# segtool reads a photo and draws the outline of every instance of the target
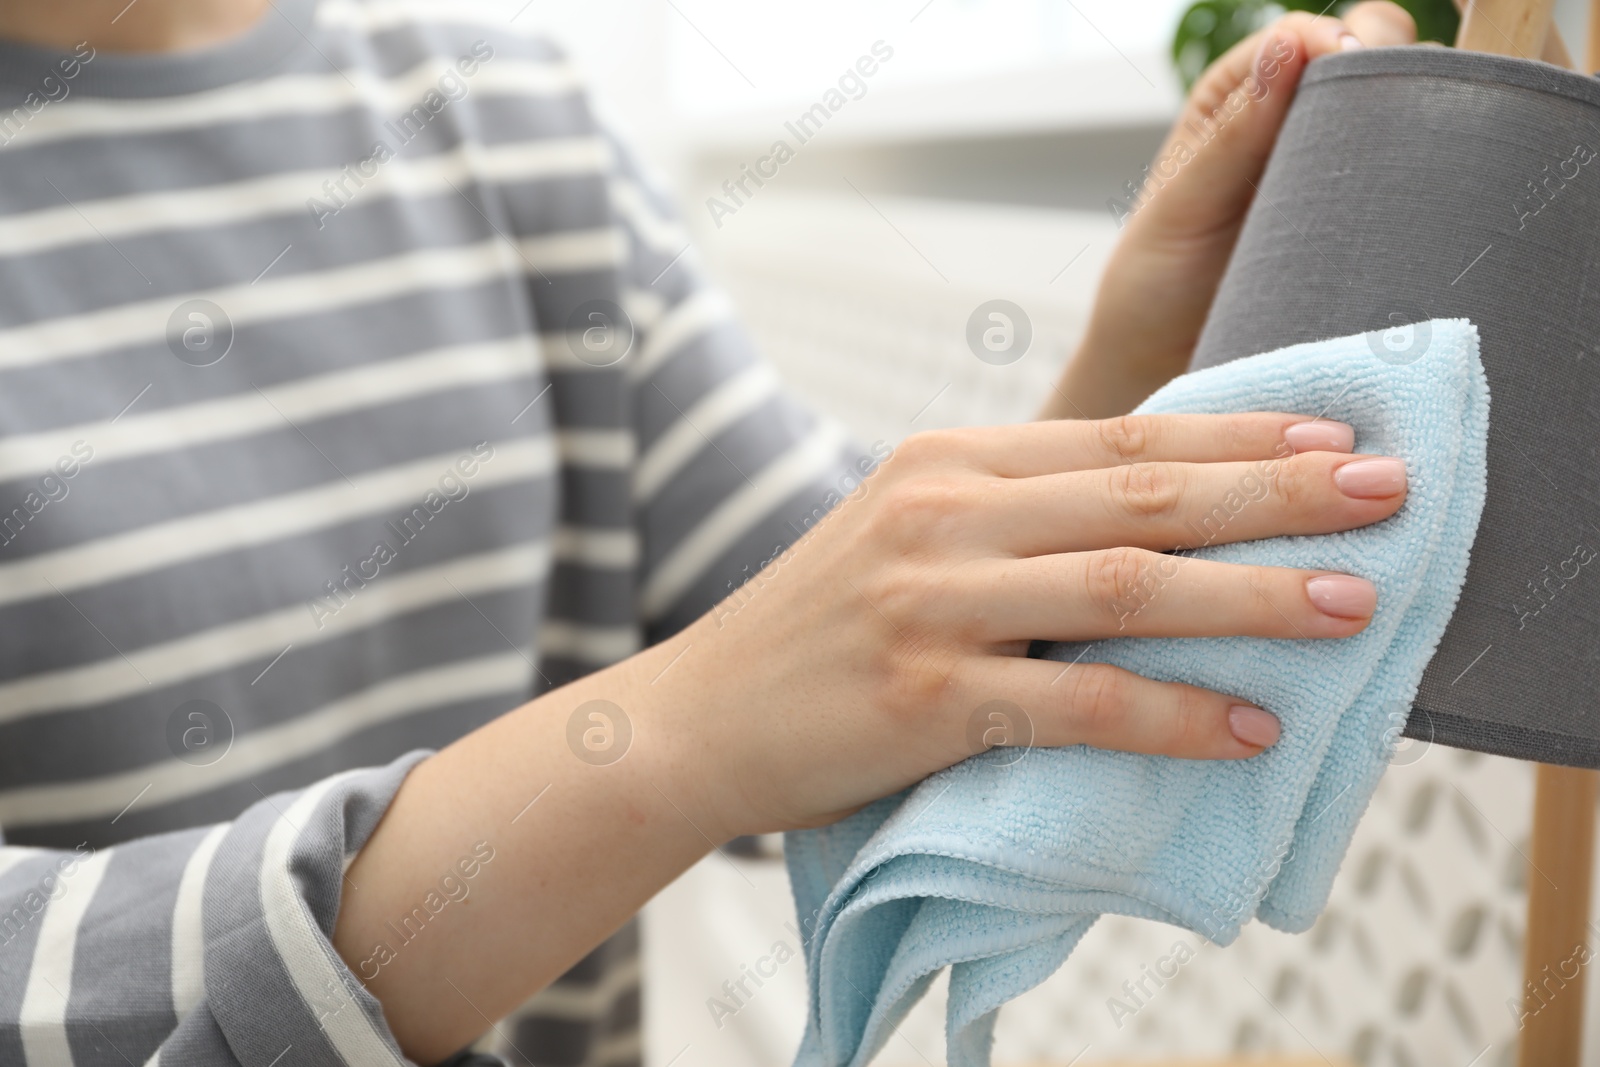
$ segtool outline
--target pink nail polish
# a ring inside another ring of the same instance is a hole
[[[1319,611],[1331,616],[1348,619],[1357,619],[1370,617],[1376,606],[1377,594],[1373,584],[1365,579],[1350,575],[1323,575],[1307,580],[1306,587],[1308,597]]]
[[[1297,453],[1308,451],[1327,451],[1348,453],[1353,449],[1355,436],[1352,428],[1346,424],[1318,419],[1289,426],[1284,432],[1284,441]]]
[[[1248,745],[1266,748],[1276,743],[1281,733],[1281,725],[1276,717],[1257,707],[1246,705],[1234,705],[1229,712],[1230,731],[1237,740]]]
[[[1362,499],[1372,499],[1392,496],[1402,491],[1406,485],[1406,472],[1404,462],[1398,459],[1385,457],[1356,460],[1342,465],[1335,471],[1333,476],[1336,486],[1347,496]]]

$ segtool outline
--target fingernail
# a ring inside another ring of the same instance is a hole
[[[1306,587],[1308,596],[1314,605],[1325,614],[1341,618],[1356,619],[1370,617],[1375,608],[1377,596],[1375,588],[1369,580],[1349,575],[1323,575],[1308,580]]]
[[[1392,496],[1404,489],[1406,485],[1406,471],[1403,461],[1393,458],[1372,458],[1350,462],[1338,467],[1333,476],[1337,487],[1346,495],[1354,498],[1369,499]]]
[[[1229,724],[1232,735],[1242,743],[1263,748],[1269,747],[1276,743],[1281,733],[1280,723],[1276,717],[1262,709],[1247,705],[1234,705],[1229,712]]]
[[[1363,48],[1362,42],[1352,34],[1346,33],[1339,37],[1339,46],[1341,51],[1348,51]]]
[[[1295,452],[1316,451],[1351,452],[1354,446],[1354,430],[1346,424],[1318,419],[1289,426],[1284,433],[1284,440]]]

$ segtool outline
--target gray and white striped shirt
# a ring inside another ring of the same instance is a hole
[[[155,56],[47,52],[0,42],[0,827],[0,1064],[375,1064],[404,1062],[376,1005],[329,945],[343,873],[415,760],[539,692],[626,656],[701,614],[812,516],[851,459],[844,439],[786,399],[715,291],[701,284],[669,207],[594,120],[571,68],[553,48],[465,5],[425,7],[399,0],[279,0],[252,31],[215,49]],[[636,968],[626,940],[602,949],[573,975],[581,992],[518,1028],[516,1045],[543,1064],[637,1061]]]

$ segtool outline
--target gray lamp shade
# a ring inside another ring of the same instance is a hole
[[[1464,748],[1575,766],[1600,767],[1600,256],[1600,82],[1546,64],[1437,48],[1409,47],[1354,51],[1318,59],[1305,73],[1191,362],[1192,370],[1300,342],[1370,331],[1372,357],[1403,363],[1425,354],[1429,331],[1408,327],[1432,318],[1466,317],[1477,325],[1492,397],[1487,500],[1462,598],[1426,674],[1405,731],[1409,736]]]

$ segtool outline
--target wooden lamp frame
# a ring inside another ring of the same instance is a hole
[[[1591,885],[1600,772],[1541,763],[1537,765],[1524,956],[1523,1017],[1518,1058],[1519,1067],[1579,1067],[1582,1050],[1585,1003],[1583,966],[1572,979],[1565,972],[1588,940]],[[1456,42],[1457,48],[1524,58],[1537,57],[1572,70],[1575,65],[1551,19],[1554,0],[1455,0],[1463,15]],[[1592,0],[1582,72],[1590,75],[1600,69],[1600,0]],[[1546,988],[1552,973],[1557,974],[1555,988]]]

